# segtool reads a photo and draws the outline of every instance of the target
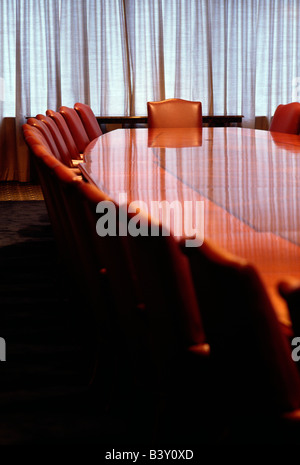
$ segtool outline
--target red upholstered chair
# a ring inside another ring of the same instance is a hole
[[[64,118],[59,112],[49,109],[46,111],[46,115],[52,118],[56,124],[63,138],[68,149],[70,155],[73,160],[77,160],[76,159],[80,160],[82,158],[73,138],[73,137],[67,124]]]
[[[277,107],[271,122],[270,131],[277,132],[281,132],[291,134],[300,134],[300,102],[293,102],[284,105],[282,104]]]
[[[62,157],[59,150],[49,129],[44,123],[36,118],[30,117],[32,118],[28,118],[27,123],[32,126],[33,126],[39,130],[44,137],[47,142],[47,143],[50,148],[52,153],[58,160],[63,161]]]
[[[210,361],[209,350],[187,261],[174,237],[160,224],[155,225],[157,235],[151,235],[151,228],[154,224],[151,219],[140,212],[138,216],[140,230],[144,232],[140,236],[130,231],[126,237],[130,257],[133,262],[141,298],[144,305],[141,314],[144,324],[140,329],[140,335],[143,341],[144,353],[148,354],[144,361],[146,383],[152,390],[152,395],[156,396],[156,413],[160,428],[156,431],[157,437],[163,441],[179,436],[181,440],[191,440],[192,434],[206,434],[205,430],[209,431],[208,418],[213,418],[216,426],[218,422],[217,414],[213,414],[210,392],[210,378],[209,371]],[[128,214],[128,227],[137,220],[134,215]]]
[[[91,107],[85,104],[77,102],[76,104],[75,102],[74,108],[79,115],[82,122],[84,126],[90,141],[91,141],[98,137],[102,135],[102,131],[92,110]]]
[[[67,124],[72,135],[78,150],[82,155],[87,145],[89,144],[90,140],[79,116],[75,109],[70,107],[62,106],[59,110],[60,114],[63,116]]]
[[[202,106],[201,102],[184,100],[182,99],[173,98],[155,102],[147,102],[148,122],[148,128],[198,128],[202,127]]]
[[[76,174],[80,174],[79,169],[73,164],[77,162],[77,160],[73,161],[70,156],[67,148],[61,136],[59,131],[54,122],[53,121],[53,125],[47,121],[47,123],[41,119],[42,114],[39,118],[29,118],[27,121],[29,125],[33,126],[38,129],[47,141],[49,148],[50,146],[51,154],[53,155],[60,161],[70,168],[72,168]]]
[[[244,420],[238,425],[242,429],[250,418],[270,418],[271,422],[293,412],[299,412],[300,404],[300,379],[296,365],[292,360],[289,343],[280,325],[261,279],[255,268],[246,261],[230,254],[207,241],[200,247],[187,247],[182,240],[182,248],[189,260],[190,265],[204,327],[211,350],[211,357],[214,362],[220,398],[228,408],[227,415]],[[259,421],[255,426],[259,427]]]
[[[73,164],[71,156],[67,146],[63,137],[58,127],[54,121],[50,116],[46,116],[41,114],[38,114],[35,118],[45,124],[48,128],[54,140],[58,150],[60,154],[61,159],[64,164],[69,167],[73,167]]]
[[[48,142],[44,135],[36,126],[25,123],[27,124],[23,124],[22,128],[24,137],[27,144],[32,151],[35,145],[41,145],[45,146],[50,153],[51,151],[51,147]]]
[[[136,271],[140,291],[141,290],[146,309],[147,321],[147,330],[151,335],[150,339],[153,344],[153,359],[156,359],[156,365],[161,367],[163,372],[166,368],[168,361],[173,361],[177,351],[186,350],[192,346],[203,345],[206,351],[206,340],[187,260],[172,235],[160,224],[156,225],[158,233],[157,235],[150,234],[151,230],[151,218],[139,212],[139,221],[141,230],[147,231],[147,235],[128,235],[127,240],[130,252]]]

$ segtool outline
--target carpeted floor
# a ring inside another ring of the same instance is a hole
[[[31,182],[23,183],[12,181],[7,182],[1,181],[0,184],[0,201],[17,201],[24,200],[22,201],[39,200],[43,200],[43,195],[41,187],[37,182]]]
[[[53,247],[53,240],[51,227],[49,221],[48,214],[43,200],[33,200],[29,201],[0,201],[0,247],[19,244],[25,242],[36,240],[40,243],[42,242],[46,242]]]

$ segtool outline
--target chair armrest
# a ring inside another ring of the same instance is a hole
[[[287,280],[288,279],[279,282],[278,285],[278,289],[281,296],[285,298],[289,298],[294,295],[298,295],[298,298],[300,298],[300,281],[295,279],[290,278]]]
[[[282,419],[290,423],[299,423],[300,425],[300,409],[296,409],[289,412],[284,412],[286,413],[282,414]]]
[[[81,181],[82,179],[82,173],[79,168],[71,168],[72,172],[77,175],[78,178],[80,178]],[[78,180],[80,179],[76,179]]]
[[[296,280],[289,279],[289,280],[282,281],[278,283],[278,290],[280,295],[286,300],[288,307],[293,328],[294,336],[300,336],[300,281]]]
[[[198,344],[188,347],[188,353],[191,353],[196,355],[200,357],[208,357],[210,354],[210,348],[209,344],[205,343],[201,343],[203,344]]]
[[[74,167],[77,167],[78,165],[79,164],[83,162],[83,161],[81,158],[80,160],[72,159],[72,163]]]

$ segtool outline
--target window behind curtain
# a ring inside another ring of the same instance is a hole
[[[244,114],[244,126],[254,127],[256,116],[272,116],[278,103],[286,103],[296,99],[295,80],[299,76],[300,52],[299,41],[300,5],[297,0],[69,0],[0,0],[0,76],[5,82],[5,101],[0,103],[0,116],[17,116],[21,122],[23,116],[46,112],[47,107],[55,109],[62,105],[72,105],[79,100],[91,105],[95,113],[100,115],[145,115],[147,101],[175,97],[202,101],[204,114]]]

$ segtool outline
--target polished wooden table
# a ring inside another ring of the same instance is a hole
[[[288,323],[289,319],[285,301],[277,294],[277,282],[286,278],[300,280],[300,136],[289,135],[235,127],[221,128],[204,128],[199,130],[175,129],[121,129],[105,134],[91,143],[85,151],[84,162],[80,167],[85,177],[118,202],[120,193],[127,195],[128,202],[143,200],[151,211],[151,201],[188,202],[194,207],[198,201],[204,201],[204,239],[209,238],[232,253],[245,258],[255,265],[261,275],[281,321]],[[192,216],[193,225],[195,213],[192,209],[188,214]]]

